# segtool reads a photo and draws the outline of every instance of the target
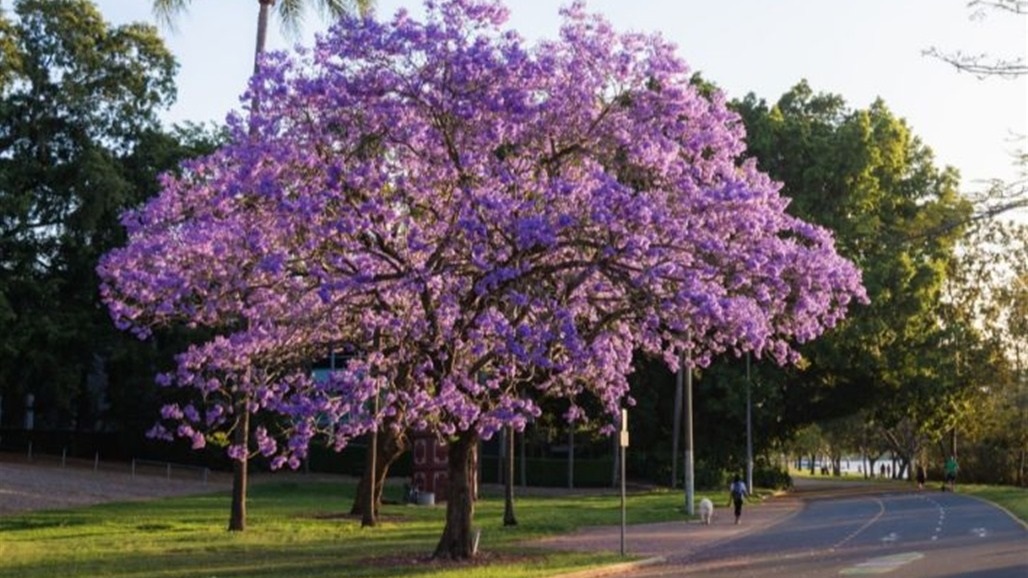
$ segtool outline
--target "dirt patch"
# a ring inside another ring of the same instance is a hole
[[[166,468],[140,468],[134,476],[129,465],[105,465],[94,468],[93,462],[67,461],[62,465],[60,461],[42,459],[30,462],[13,458],[9,455],[0,455],[0,516],[26,511],[76,507],[108,502],[142,500],[173,496],[208,493],[231,489],[227,476],[208,474],[206,482],[201,470],[171,467],[170,479]]]

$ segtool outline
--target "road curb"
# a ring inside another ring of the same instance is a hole
[[[550,576],[550,578],[590,578],[615,575],[619,575],[636,569],[654,565],[662,564],[667,561],[665,557],[661,556],[657,556],[648,558],[627,562],[613,564],[599,567]]]
[[[977,496],[973,494],[963,493],[961,495],[986,503],[1002,511],[1019,524],[1026,530],[1028,530],[1028,522],[1021,519],[1011,511],[1003,506],[986,498]]]

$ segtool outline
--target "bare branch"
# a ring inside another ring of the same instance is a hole
[[[982,15],[986,9],[992,9],[1005,11],[1020,15],[1028,14],[1028,1],[1024,0],[973,0],[968,3],[967,7],[975,9],[975,14]]]
[[[982,79],[989,77],[1012,78],[1017,78],[1028,74],[1028,67],[1023,56],[1018,56],[1012,59],[992,58],[985,54],[977,55],[965,54],[959,51],[951,53],[942,51],[935,47],[922,51],[923,55],[938,59],[955,67],[959,71],[971,73]],[[983,19],[988,11],[994,10],[1001,11],[1018,16],[1028,15],[1028,0],[971,0],[966,6],[972,10],[971,19]]]
[[[1028,65],[1022,57],[1013,60],[995,59],[990,61],[988,55],[968,55],[958,51],[954,53],[944,53],[937,48],[933,47],[922,52],[923,55],[938,59],[955,67],[958,71],[971,73],[981,79],[990,77],[1011,78],[1017,78],[1028,74]]]

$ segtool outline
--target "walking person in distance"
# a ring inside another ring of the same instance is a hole
[[[944,470],[945,474],[944,491],[948,488],[951,492],[955,491],[955,486],[957,475],[959,468],[956,456],[951,454],[945,463]]]
[[[736,475],[730,487],[730,501],[734,506],[735,524],[739,524],[741,515],[743,502],[749,492],[746,484],[741,480],[740,476]]]

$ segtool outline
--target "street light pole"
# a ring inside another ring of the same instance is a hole
[[[693,516],[695,511],[694,504],[694,471],[693,448],[693,425],[692,414],[693,410],[692,395],[692,387],[691,350],[687,359],[688,363],[682,363],[680,371],[685,371],[685,400],[686,406],[684,414],[684,422],[686,439],[685,443],[684,460],[686,511],[689,516]]]
[[[677,473],[678,469],[677,465],[679,449],[679,445],[681,437],[681,426],[683,395],[683,375],[684,371],[681,364],[676,374],[675,398],[673,416],[673,440],[671,472],[671,489],[677,488]]]
[[[747,455],[746,481],[748,491],[753,492],[753,468],[754,464],[753,457],[752,430],[752,411],[751,388],[752,384],[750,366],[750,353],[747,351],[746,358],[746,417]]]

